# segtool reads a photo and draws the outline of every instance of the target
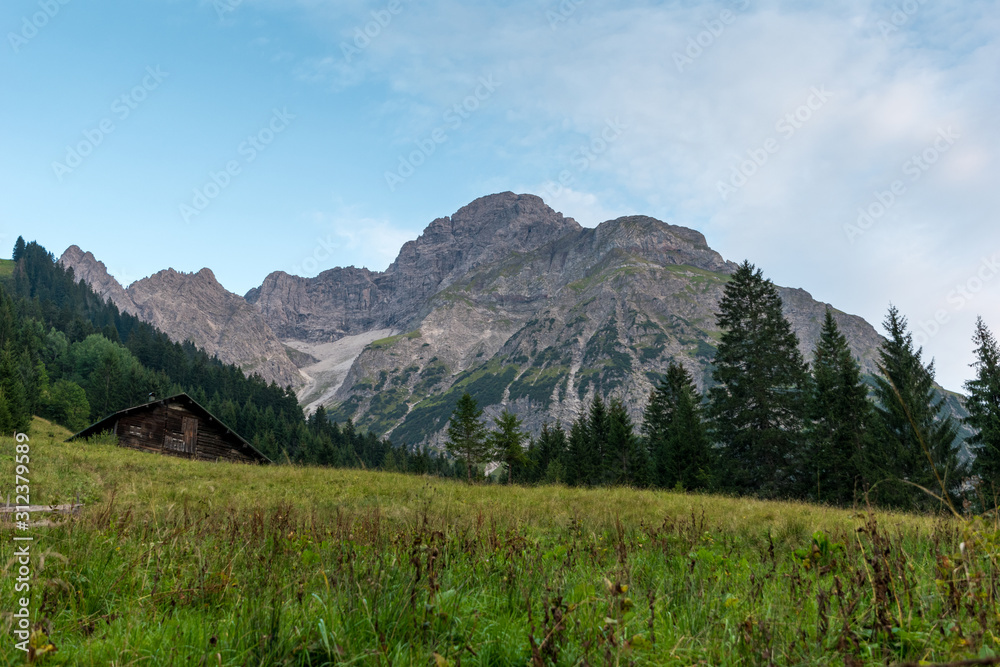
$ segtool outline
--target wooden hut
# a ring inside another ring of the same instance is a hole
[[[270,463],[269,459],[189,396],[183,393],[116,412],[72,436],[68,441],[105,432],[116,434],[120,446],[145,451],[191,459],[213,461],[222,460],[249,463],[257,462]]]

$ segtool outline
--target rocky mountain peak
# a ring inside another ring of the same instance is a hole
[[[76,277],[88,283],[95,292],[113,301],[119,308],[158,328],[176,342],[189,341],[225,362],[240,366],[247,373],[255,373],[282,386],[302,384],[302,378],[280,341],[254,308],[237,295],[224,289],[210,269],[204,268],[195,273],[185,273],[169,268],[137,281],[125,289],[106,271],[105,265],[88,252],[83,252],[78,246],[70,246],[59,260],[63,265],[74,269]]]
[[[422,272],[437,286],[446,286],[453,277],[464,273],[475,266],[512,253],[530,251],[581,227],[576,221],[553,210],[535,195],[506,192],[478,198],[449,217],[439,218],[430,223],[416,240],[404,244],[397,258],[387,270],[386,274],[405,274],[411,277]]]
[[[661,265],[687,265],[719,273],[732,273],[738,267],[735,263],[725,260],[720,254],[709,247],[703,234],[693,229],[669,224],[648,216],[626,216],[602,223],[595,229],[594,243],[596,251],[607,252],[616,248],[625,254],[638,256]]]
[[[260,287],[248,291],[245,299],[256,306],[282,340],[329,342],[368,331],[406,327],[427,308],[428,299],[477,267],[522,253],[529,253],[551,242],[583,229],[576,221],[551,209],[538,196],[505,192],[479,198],[449,216],[432,220],[417,239],[403,245],[395,261],[382,273],[352,267],[330,269],[313,278],[303,278],[278,272],[270,274]]]
[[[97,259],[90,251],[86,252],[76,245],[72,245],[60,256],[59,263],[66,268],[72,268],[77,281],[84,280],[96,294],[116,305],[120,311],[135,314],[136,310],[135,305],[122,286],[114,277],[110,275],[105,264]]]
[[[211,284],[217,285],[221,286],[216,278],[214,273],[210,268],[205,267],[198,271],[195,275],[199,278]]]

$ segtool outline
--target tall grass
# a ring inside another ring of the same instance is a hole
[[[32,486],[35,502],[54,503],[84,498],[86,510],[55,525],[35,528],[33,612],[58,650],[41,661],[50,664],[304,665],[855,664],[990,657],[998,650],[1000,615],[996,602],[997,528],[978,522],[832,509],[810,505],[617,489],[471,487],[460,483],[394,474],[278,466],[262,467],[182,461],[98,444],[63,444],[60,430],[37,420],[32,437]],[[0,609],[13,607],[11,527],[5,526],[0,537],[5,574],[0,585]],[[2,663],[19,665],[25,657],[13,649],[9,615],[3,618]],[[11,440],[1,441],[0,480],[13,479]]]

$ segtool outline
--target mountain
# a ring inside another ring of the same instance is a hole
[[[429,299],[480,266],[502,261],[512,254],[529,252],[568,233],[583,230],[578,223],[552,210],[536,196],[505,193],[479,199],[460,210],[453,216],[434,220],[417,240],[405,243],[391,266],[382,273],[352,267],[331,269],[314,278],[303,278],[278,271],[268,275],[261,286],[249,291],[244,298],[259,309],[268,323],[281,338],[312,342],[331,342],[343,337],[407,325],[425,314]]]
[[[241,297],[224,289],[209,268],[190,274],[168,269],[133,283],[125,289],[108,273],[104,264],[75,245],[65,251],[59,261],[64,267],[73,269],[76,279],[85,281],[98,294],[118,307],[120,311],[131,314],[163,331],[173,340],[179,342],[190,341],[221,361],[240,366],[246,374],[257,373],[269,382],[274,381],[280,386],[301,386],[304,380],[282,344],[257,311]]]
[[[135,305],[121,284],[112,276],[108,272],[105,264],[97,259],[91,252],[85,252],[76,245],[71,245],[59,259],[59,263],[66,268],[72,268],[77,281],[81,280],[88,284],[93,291],[107,301],[112,303],[122,312],[136,315],[136,309]]]
[[[711,384],[711,362],[721,334],[714,321],[725,284],[737,266],[710,248],[701,232],[642,216],[622,217],[588,229],[550,208],[537,196],[506,192],[479,198],[450,216],[433,220],[418,238],[403,245],[395,261],[383,273],[355,267],[329,269],[310,279],[275,271],[242,298],[223,289],[208,268],[191,275],[167,269],[123,289],[93,255],[73,246],[59,260],[114,304],[163,330],[175,341],[189,340],[225,361],[297,389],[298,400],[309,410],[324,404],[334,417],[391,437],[400,444],[439,443],[456,400],[468,390],[491,417],[506,407],[520,416],[528,429],[537,433],[544,421],[570,423],[595,394],[621,397],[638,422],[651,389],[674,358],[688,368],[702,390]],[[818,339],[826,307],[801,288],[779,287],[784,309],[808,360]],[[863,318],[832,310],[864,372],[873,373],[881,336]],[[960,399],[949,395],[949,408],[961,414]]]
[[[310,279],[274,272],[246,296],[285,344],[321,360],[301,370],[311,378],[299,397],[310,406],[323,403],[337,416],[410,444],[438,441],[459,395],[468,390],[492,416],[505,407],[518,414],[534,432],[546,421],[570,421],[595,393],[623,398],[638,420],[650,390],[673,358],[682,362],[704,387],[710,380],[710,363],[721,334],[714,319],[724,286],[736,266],[711,249],[700,232],[641,216],[618,218],[590,230],[552,210],[537,196],[505,193],[479,198],[450,217],[435,219],[417,239],[404,245],[395,262],[382,273],[352,267],[332,269]],[[808,358],[817,339],[826,307],[801,289],[780,288],[785,311]],[[837,321],[865,370],[872,373],[880,335],[863,319],[834,310]]]

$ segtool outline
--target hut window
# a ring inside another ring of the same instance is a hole
[[[181,438],[170,435],[164,435],[164,449],[171,450],[169,451],[185,452],[185,444],[183,439]]]

